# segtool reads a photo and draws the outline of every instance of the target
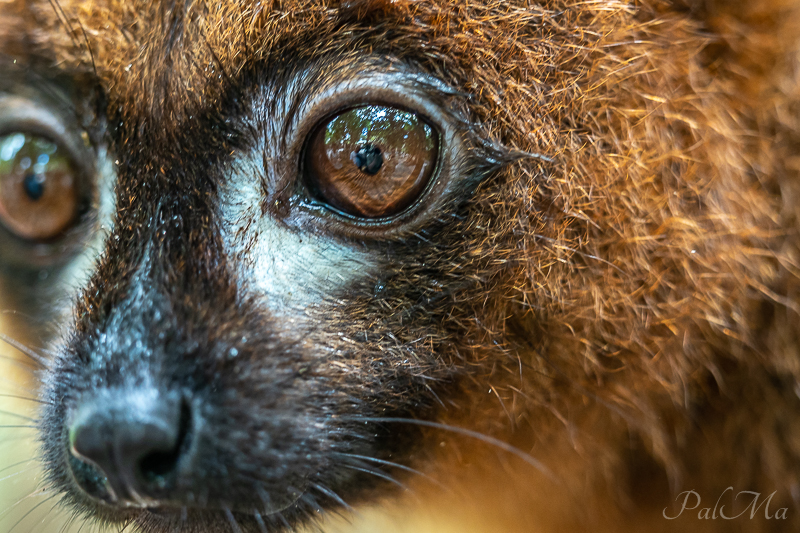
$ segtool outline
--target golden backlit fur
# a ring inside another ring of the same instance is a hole
[[[344,61],[370,54],[413,65],[450,86],[483,139],[509,149],[516,159],[484,181],[448,234],[462,239],[428,255],[426,261],[449,266],[441,283],[455,295],[431,311],[437,326],[422,340],[463,375],[448,391],[436,420],[510,443],[520,454],[467,435],[431,429],[411,465],[434,479],[409,475],[410,494],[388,493],[362,505],[351,526],[362,531],[678,531],[789,531],[800,527],[800,17],[798,0],[483,1],[380,1],[144,2],[61,0],[56,10],[49,2],[0,0],[0,54],[68,74],[81,83],[98,83],[109,116],[145,127],[182,128],[197,110],[220,98],[226,81],[258,64],[281,66],[288,56],[305,62],[332,55]],[[728,486],[739,491],[775,492],[770,509],[788,508],[787,519],[701,520],[695,511],[670,522],[678,493],[694,489],[710,507]],[[399,342],[413,343],[420,329],[414,324],[397,327]],[[57,531],[56,524],[27,521],[16,531]],[[434,290],[419,269],[409,268],[406,281]],[[322,529],[345,532],[350,526],[331,517]],[[377,312],[366,302],[349,310],[355,317]],[[7,483],[8,502],[25,494]],[[7,333],[25,339],[20,320]],[[414,227],[397,237],[412,239]]]

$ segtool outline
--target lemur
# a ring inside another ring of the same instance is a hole
[[[268,533],[315,528],[320,531],[788,531],[800,529],[800,236],[800,3],[796,0],[575,0],[289,0],[231,1],[1,0],[0,5],[0,287],[4,370],[0,526],[3,532],[89,531],[101,525],[131,533]]]

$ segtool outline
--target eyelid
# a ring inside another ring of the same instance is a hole
[[[287,127],[285,131],[285,138],[290,139],[305,135],[324,119],[348,108],[370,103],[386,105],[411,110],[425,117],[434,125],[441,129],[452,118],[440,103],[434,101],[432,94],[437,94],[444,99],[455,94],[453,90],[427,76],[411,75],[396,71],[390,72],[367,72],[338,83],[331,82],[324,86],[310,87],[303,98],[292,107],[293,111],[287,118]]]
[[[96,173],[96,158],[87,135],[77,128],[69,128],[67,119],[45,103],[40,103],[26,97],[12,95],[0,94],[0,136],[17,131],[48,138],[65,149],[75,163],[79,181],[78,192],[84,202],[94,203],[96,194],[94,180],[90,178]]]
[[[56,267],[67,262],[80,251],[79,245],[95,229],[96,213],[100,202],[97,176],[99,167],[98,150],[89,140],[89,135],[74,122],[76,118],[69,114],[59,105],[54,105],[45,94],[40,100],[34,96],[13,94],[0,92],[0,136],[18,132],[49,139],[63,149],[74,165],[78,197],[77,220],[73,227],[65,232],[64,236],[52,242],[29,241],[14,235],[12,231],[3,227],[0,231],[0,242],[11,252],[3,255],[3,264],[16,268],[31,269]]]
[[[392,234],[409,231],[426,219],[426,215],[444,204],[466,175],[468,152],[466,145],[466,133],[462,127],[467,121],[450,104],[456,92],[428,76],[408,73],[397,70],[389,71],[355,71],[347,80],[317,82],[319,75],[307,74],[317,84],[302,92],[303,96],[284,108],[289,112],[286,117],[280,168],[275,174],[281,181],[272,189],[278,192],[265,198],[264,208],[288,224],[300,227],[324,225],[327,233],[352,238],[390,238]],[[306,141],[319,125],[342,111],[365,105],[380,105],[407,110],[417,114],[438,131],[439,139],[437,168],[424,191],[411,207],[396,215],[382,219],[361,219],[343,214],[316,200],[303,182],[301,161]],[[288,201],[294,207],[288,212],[272,212],[272,205],[286,205]],[[337,72],[340,80],[346,73]]]
[[[88,154],[84,139],[77,131],[72,131],[67,128],[65,121],[47,106],[33,101],[24,97],[0,94],[0,135],[20,131],[49,138],[66,149],[79,165],[82,172],[87,172]]]
[[[327,237],[360,245],[368,241],[385,241],[403,237],[446,215],[467,199],[478,182],[498,165],[486,165],[476,124],[470,121],[464,95],[427,75],[413,72],[412,67],[395,62],[374,60],[317,64],[298,71],[253,73],[251,77],[264,80],[253,91],[247,101],[249,113],[238,115],[236,127],[240,133],[239,150],[232,154],[226,187],[232,191],[249,190],[252,196],[246,205],[254,217],[268,217],[277,223],[296,231],[323,234]],[[357,220],[335,212],[326,204],[317,200],[303,181],[301,159],[307,138],[326,119],[344,110],[369,104],[396,107],[416,112],[439,131],[438,168],[429,185],[412,207],[385,219]],[[241,203],[231,204],[227,195],[220,210],[245,216]]]

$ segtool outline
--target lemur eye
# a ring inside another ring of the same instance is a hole
[[[424,192],[436,169],[439,143],[439,133],[418,114],[397,108],[377,105],[369,105],[344,111],[320,126],[309,136],[304,155],[304,171],[306,182],[318,199],[343,212],[356,217],[371,218],[388,217],[399,213],[413,204]]]
[[[0,221],[13,233],[22,238],[35,241],[45,241],[53,238],[64,232],[77,219],[79,204],[76,164],[65,148],[45,137],[19,132],[0,136]]]

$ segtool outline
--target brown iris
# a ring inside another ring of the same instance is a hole
[[[399,213],[414,203],[425,189],[436,167],[438,147],[438,133],[416,113],[386,106],[372,105],[347,110],[320,126],[310,137],[304,157],[306,177],[311,187],[321,200],[348,214],[365,218],[387,217]]]
[[[0,136],[0,221],[12,232],[24,239],[42,241],[54,238],[67,229],[77,218],[79,200],[77,174],[72,160],[64,148],[44,137],[18,132]]]

